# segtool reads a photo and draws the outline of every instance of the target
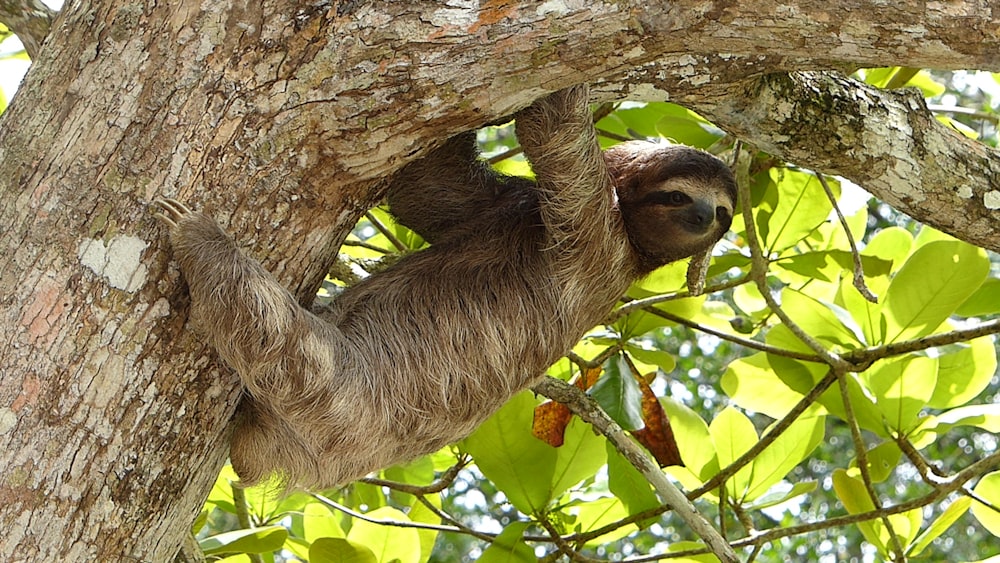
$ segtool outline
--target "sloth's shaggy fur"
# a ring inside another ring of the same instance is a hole
[[[401,171],[388,190],[391,208],[401,221],[433,243],[429,249],[413,254],[345,290],[328,310],[313,313],[304,309],[257,261],[245,255],[211,218],[191,211],[175,200],[160,200],[160,218],[169,225],[173,251],[190,288],[193,323],[238,374],[248,390],[231,446],[231,460],[240,477],[251,484],[275,474],[290,485],[325,487],[341,484],[378,469],[433,451],[467,435],[516,392],[532,384],[589,329],[602,320],[631,283],[660,265],[709,250],[729,227],[735,203],[735,183],[729,169],[715,157],[690,148],[626,142],[601,154],[587,106],[588,89],[580,86],[550,95],[516,115],[516,133],[537,175],[537,182],[497,175],[478,159],[471,134],[460,135]]]

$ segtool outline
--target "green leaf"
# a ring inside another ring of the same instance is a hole
[[[802,293],[787,287],[781,293],[782,306],[793,320],[809,335],[822,342],[838,346],[843,349],[854,349],[863,347],[863,332],[846,311],[835,305],[828,303],[823,303]]]
[[[987,336],[938,350],[945,353],[938,358],[938,366],[937,379],[933,394],[928,401],[928,406],[935,408],[944,409],[963,405],[979,394],[990,382],[997,368],[997,354],[991,337]]]
[[[321,538],[316,540],[309,546],[309,563],[378,563],[376,556],[367,546],[355,544],[343,538]]]
[[[416,529],[399,527],[360,520],[356,520],[348,533],[347,538],[352,544],[365,546],[371,550],[379,563],[389,563],[395,560],[401,563],[418,563],[420,559],[420,540]],[[397,522],[409,523],[410,519],[403,513],[397,509],[390,507],[381,507],[366,514],[370,519]]]
[[[628,514],[634,514],[655,507],[660,504],[647,479],[627,461],[611,443],[607,442],[606,448],[608,475],[608,485],[610,490],[625,506]]]
[[[568,512],[574,516],[574,530],[578,533],[585,533],[619,521],[628,516],[628,512],[617,497],[604,497],[575,503],[568,508]],[[601,536],[587,541],[587,545],[593,546],[604,545],[622,538],[638,529],[633,525],[624,526],[619,524],[615,529]]]
[[[623,355],[615,355],[605,363],[604,373],[597,382],[588,392],[611,418],[625,430],[637,430],[643,428],[645,424],[642,417],[641,406],[642,393]]]
[[[709,432],[718,457],[719,467],[726,467],[741,456],[759,440],[752,422],[748,418],[733,407],[727,407],[709,424]],[[726,488],[729,495],[737,502],[742,502],[748,490],[752,476],[751,471],[752,467],[749,465],[742,468],[726,482]]]
[[[561,495],[567,490],[585,479],[592,478],[595,474],[606,462],[605,439],[596,435],[591,426],[574,416],[565,430],[563,445],[555,449],[557,453],[550,481],[549,498],[554,499]]]
[[[483,553],[478,560],[479,563],[537,563],[537,558],[532,550],[523,540],[524,531],[528,528],[530,522],[516,521],[508,525],[504,529]]]
[[[526,514],[540,514],[549,502],[583,479],[593,476],[606,462],[603,439],[595,435],[587,424],[575,419],[567,427],[563,446],[555,449],[531,434],[533,414],[537,402],[529,390],[515,396],[462,443],[463,448],[472,455],[480,471],[497,486],[517,509]]]
[[[1000,279],[996,278],[988,278],[955,312],[956,315],[966,317],[974,317],[992,315],[1000,313]]]
[[[936,383],[939,362],[934,358],[910,354],[877,362],[873,367],[863,373],[862,379],[875,398],[876,407],[886,422],[888,427],[904,435],[914,428],[918,422],[918,414],[932,394]]]
[[[836,469],[833,473],[833,485],[835,493],[850,514],[856,514],[874,510],[874,506],[861,479],[852,476],[846,471],[842,469]],[[866,540],[873,545],[885,556],[886,550],[884,541],[879,537],[879,533],[872,521],[865,521],[857,524]]]
[[[803,398],[804,394],[791,388],[781,379],[769,363],[767,355],[762,352],[730,362],[721,379],[721,386],[726,395],[735,403],[746,410],[763,413],[778,420],[786,414]]]
[[[640,136],[650,138],[667,138],[687,145],[706,148],[722,137],[725,133],[692,111],[672,103],[655,102],[619,109],[601,120],[600,127],[626,137]]]
[[[982,477],[973,490],[979,498],[993,505],[992,507],[976,502],[971,505],[972,512],[976,519],[991,533],[996,536],[1000,536],[1000,512],[992,508],[1000,505],[1000,471],[990,473]]]
[[[869,256],[890,262],[893,266],[892,272],[896,271],[903,265],[913,249],[914,243],[913,235],[908,231],[900,227],[890,227],[880,230],[874,234],[862,252],[862,256]]]
[[[343,538],[345,535],[338,520],[327,506],[319,502],[310,502],[303,507],[302,521],[303,537],[308,542],[313,542],[320,538]]]
[[[215,555],[229,553],[269,553],[280,549],[288,536],[287,530],[281,526],[269,526],[251,529],[244,529],[226,532],[205,538],[198,542],[203,552],[207,555]]]
[[[886,427],[884,414],[873,401],[866,389],[861,383],[857,374],[849,373],[844,375],[853,413],[860,427],[873,432],[880,436],[889,437]],[[839,385],[835,384],[821,395],[819,401],[829,412],[843,420],[848,420]]]
[[[670,418],[671,426],[685,465],[688,469],[703,481],[707,480],[718,473],[720,469],[718,457],[712,445],[709,427],[701,417],[691,409],[677,401],[669,398],[664,398],[659,401]]]
[[[718,563],[719,559],[714,555],[710,553],[706,554],[682,557],[672,557],[666,560],[672,563]],[[704,550],[706,546],[702,543],[691,541],[677,541],[670,544],[666,551],[667,554],[687,551]]]
[[[466,439],[462,443],[463,449],[472,455],[480,471],[500,489],[517,509],[526,514],[540,513],[550,500],[549,487],[556,462],[556,450],[533,436],[531,430],[534,408],[537,404],[529,390],[516,395]]]
[[[810,492],[816,489],[818,484],[817,481],[802,481],[794,484],[790,487],[772,487],[767,493],[760,496],[751,503],[744,508],[756,510],[778,505],[788,501],[794,498]]]
[[[972,502],[971,498],[963,496],[958,498],[953,502],[917,537],[915,542],[908,555],[911,557],[917,557],[932,541],[938,537],[954,524],[969,508]]]
[[[662,370],[665,374],[674,370],[676,366],[676,362],[673,355],[663,350],[642,348],[635,344],[630,342],[625,345],[625,352],[640,364],[644,364],[649,367],[650,371],[657,369]]]
[[[428,524],[437,525],[441,523],[441,518],[433,511],[423,503],[416,498],[414,498],[407,514],[411,521]],[[428,529],[417,529],[420,540],[421,556],[421,561],[428,561],[430,557],[439,534],[436,530]],[[441,508],[441,498],[440,494],[430,494],[423,497],[428,502],[439,509]]]
[[[955,426],[975,426],[992,433],[1000,433],[1000,403],[981,405],[971,405],[953,409],[935,417],[937,427],[949,429]]]
[[[950,410],[940,415],[925,417],[918,428],[910,435],[914,445],[920,450],[936,440],[936,436],[945,434],[955,426],[975,426],[993,433],[1000,433],[1000,404],[990,404],[988,405],[971,405]]]
[[[869,464],[869,474],[873,482],[876,483],[885,481],[896,467],[902,454],[898,445],[895,442],[887,441],[867,451],[867,457]]]
[[[884,306],[887,319],[886,343],[897,342],[930,334],[938,327],[981,286],[989,271],[989,261],[983,249],[958,241],[933,241],[919,248],[907,261],[893,279],[888,289]]]
[[[824,436],[824,416],[802,416],[794,422],[771,444],[761,452],[750,465],[752,474],[744,499],[751,502],[763,495],[773,486],[779,482],[815,449]],[[755,440],[747,444],[747,450],[755,444]]]
[[[828,282],[835,281],[844,271],[853,269],[853,256],[851,252],[842,250],[824,250],[826,251],[806,252],[782,258],[773,262],[774,265],[797,274],[806,278],[813,278]],[[889,274],[892,263],[888,260],[862,255],[862,265],[866,277],[885,276]]]
[[[778,253],[797,244],[825,222],[832,208],[817,178],[811,174],[785,168],[773,168],[770,172],[777,187],[778,202],[769,216],[760,216],[761,220],[766,217],[768,227],[764,245],[769,253]]]

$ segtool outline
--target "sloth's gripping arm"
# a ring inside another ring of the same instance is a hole
[[[615,231],[613,223],[618,215],[614,210],[614,188],[593,125],[592,115],[588,108],[589,87],[584,84],[556,92],[536,102],[516,115],[516,133],[536,175],[537,189],[543,220],[556,248],[569,269],[575,271],[572,263],[584,259],[589,262],[620,258],[624,253],[619,246],[625,242],[608,236]]]
[[[173,253],[187,282],[192,302],[191,311],[193,324],[217,351],[224,361],[236,370],[252,393],[262,393],[280,400],[284,395],[302,391],[303,382],[301,375],[312,359],[304,357],[302,339],[317,338],[318,320],[300,306],[289,292],[255,260],[242,253],[230,237],[209,217],[192,211],[174,199],[160,199],[155,202],[162,210],[155,215],[169,226]],[[275,381],[273,375],[284,373],[283,381]]]
[[[424,157],[407,165],[392,179],[387,195],[391,211],[401,223],[419,233],[431,243],[436,243],[468,226],[482,223],[484,216],[495,214],[498,209],[509,208],[530,194],[531,183],[523,179],[498,174],[479,158],[474,130],[453,137]]]

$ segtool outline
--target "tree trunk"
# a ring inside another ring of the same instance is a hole
[[[642,2],[590,3],[339,3],[209,0],[200,4],[72,2],[58,18],[21,90],[0,122],[0,308],[7,341],[0,349],[0,527],[5,534],[0,556],[8,560],[168,560],[174,555],[226,456],[226,428],[240,393],[238,381],[186,327],[186,293],[148,204],[158,195],[171,195],[215,217],[304,301],[308,301],[331,264],[340,240],[363,211],[377,200],[382,179],[447,135],[508,115],[545,92],[589,80],[606,99],[626,91],[640,99],[697,100],[706,83],[717,96],[721,87],[767,71],[885,65],[887,52],[899,66],[1000,69],[999,17],[988,0],[892,5],[854,0],[831,7],[815,2],[674,2],[667,8]]]

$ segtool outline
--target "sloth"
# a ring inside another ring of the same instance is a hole
[[[388,187],[388,203],[396,218],[433,244],[344,290],[326,310],[307,311],[257,261],[243,253],[214,220],[172,199],[159,199],[157,217],[168,225],[173,252],[190,291],[192,324],[242,380],[246,390],[231,441],[230,458],[237,474],[247,485],[275,478],[286,487],[328,488],[436,450],[464,438],[514,394],[538,381],[546,369],[607,315],[630,284],[662,265],[710,250],[730,226],[736,200],[736,184],[728,167],[715,157],[692,148],[631,141],[601,152],[588,108],[588,88],[584,85],[553,93],[516,114],[516,134],[534,170],[535,181],[497,174],[478,158],[473,132],[456,136],[422,159],[405,166]]]

